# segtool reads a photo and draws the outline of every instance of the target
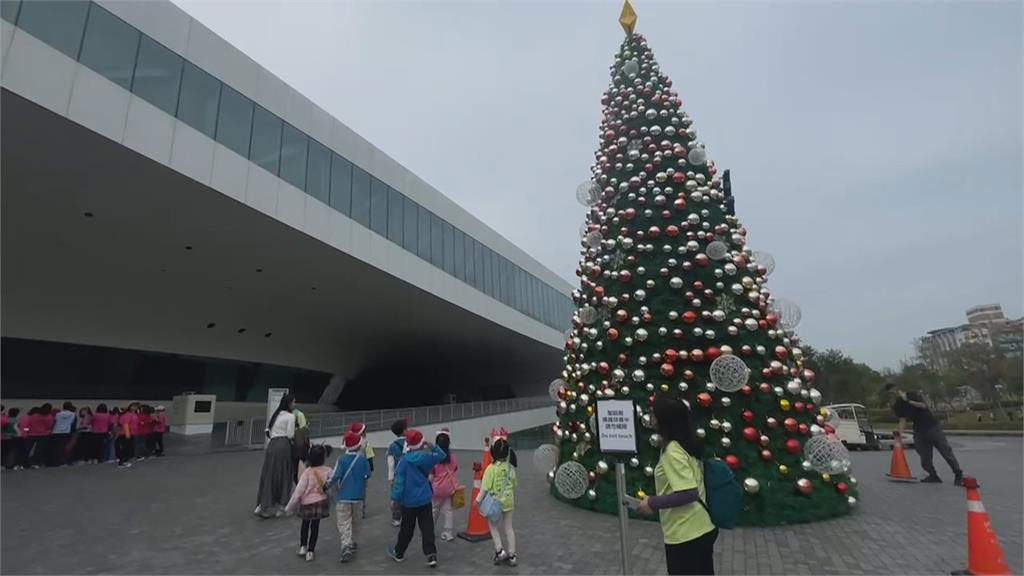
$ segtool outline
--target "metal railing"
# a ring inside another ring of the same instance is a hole
[[[311,438],[342,435],[353,422],[363,422],[369,431],[387,430],[395,420],[405,419],[414,426],[465,419],[552,406],[552,401],[546,396],[476,402],[379,410],[321,413],[307,413],[306,418]],[[262,446],[265,438],[264,433],[266,422],[265,418],[252,418],[248,420],[229,421],[225,434],[225,445],[247,445],[251,447]]]

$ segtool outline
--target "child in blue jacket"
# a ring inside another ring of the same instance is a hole
[[[338,485],[336,497],[336,521],[341,543],[341,562],[347,562],[351,560],[357,548],[356,538],[361,520],[361,511],[365,498],[366,484],[371,472],[363,450],[363,437],[348,430],[343,438],[346,451],[337,461],[330,480],[326,486]]]
[[[423,553],[427,556],[427,565],[433,568],[437,566],[436,550],[432,509],[432,489],[429,477],[434,466],[447,456],[443,450],[424,441],[422,433],[414,429],[405,432],[405,452],[396,468],[391,491],[391,500],[399,504],[401,512],[401,524],[396,545],[388,550],[389,556],[397,562],[402,562],[406,551],[412,539],[415,527],[418,523],[422,536]]]

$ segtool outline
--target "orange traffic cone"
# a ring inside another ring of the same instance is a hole
[[[892,452],[890,471],[886,475],[890,480],[906,482],[913,482],[917,479],[911,474],[901,440],[898,435],[896,437]]]
[[[482,461],[482,470],[486,470],[486,468],[491,464],[492,460],[490,451],[490,447],[491,439],[485,436],[484,441],[484,447]]]
[[[473,462],[474,475],[473,488],[471,496],[467,526],[466,531],[458,533],[458,537],[471,542],[478,542],[490,539],[491,537],[487,521],[480,513],[477,504],[477,500],[480,490],[483,471],[483,466],[477,462]]]
[[[968,566],[966,571],[955,572],[952,574],[993,575],[1010,575],[1011,573],[995,534],[990,525],[989,517],[980,498],[979,484],[975,478],[969,477],[964,477],[962,483],[966,490],[967,510],[968,558]]]

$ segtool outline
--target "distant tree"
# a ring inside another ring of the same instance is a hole
[[[992,347],[981,343],[968,343],[948,354],[946,368],[942,373],[942,377],[951,387],[967,386],[972,387],[1004,417],[1006,416],[1000,401],[1004,394],[1018,385],[1013,381],[1020,370],[1011,366],[1012,362],[1019,366],[1019,360],[1006,358]]]
[[[870,404],[878,404],[873,401],[877,390],[881,389],[883,381],[882,375],[867,365],[855,361],[840,350],[830,349],[819,351],[804,345],[805,364],[816,372],[815,382],[827,403],[835,403],[852,402]]]

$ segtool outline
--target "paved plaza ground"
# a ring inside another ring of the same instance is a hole
[[[339,545],[333,517],[323,522],[317,560],[309,564],[296,557],[299,521],[292,519],[261,520],[251,515],[262,458],[261,452],[237,452],[152,459],[125,470],[109,465],[2,473],[2,554],[0,568],[2,573],[157,573],[422,574],[432,572],[422,562],[417,538],[401,566],[387,559],[384,551],[396,536],[387,519],[384,474],[371,479],[368,518],[355,562],[338,564]],[[951,485],[902,484],[885,481],[890,453],[853,453],[854,474],[860,482],[862,501],[855,514],[831,521],[786,527],[724,531],[715,550],[718,573],[801,574],[947,574],[966,565],[964,491]],[[439,542],[440,574],[615,574],[619,572],[618,519],[575,509],[549,497],[544,476],[533,469],[530,453],[521,453],[520,482],[515,523],[520,557],[518,569],[491,566],[491,543]],[[1024,568],[1022,526],[1022,442],[1020,438],[952,438],[954,448],[965,469],[981,478],[983,498],[1012,569],[1019,574]],[[666,573],[658,524],[633,520],[629,526],[635,574]],[[480,453],[460,453],[463,481],[471,485],[471,463]],[[457,516],[457,529],[464,528],[465,512]],[[911,468],[918,471],[916,455],[910,454]],[[939,458],[939,472],[952,479]]]

